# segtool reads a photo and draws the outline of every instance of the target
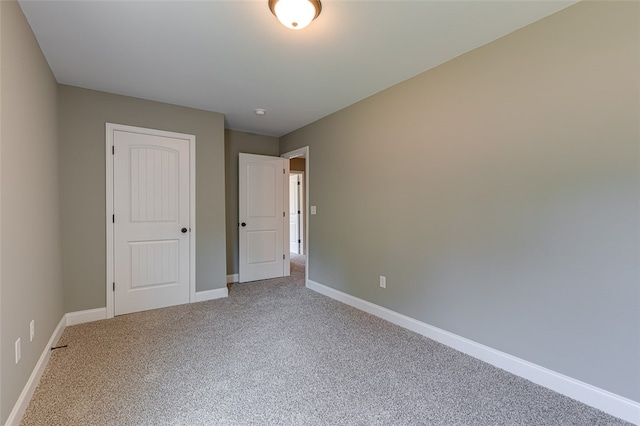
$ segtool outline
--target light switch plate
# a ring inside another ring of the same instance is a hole
[[[316,206],[311,206],[311,215],[316,215]]]

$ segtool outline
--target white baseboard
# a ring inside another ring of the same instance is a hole
[[[106,308],[99,308],[87,310],[68,313],[65,315],[66,319],[66,326],[70,326],[89,322],[106,319],[107,317],[107,312]]]
[[[230,275],[227,275],[227,283],[235,283],[239,281],[239,274],[234,274]]]
[[[310,289],[346,304],[381,318],[462,352],[545,387],[596,408],[621,419],[640,425],[640,403],[612,393],[548,369],[462,337],[361,299],[308,279],[306,286]]]
[[[66,316],[63,316],[51,336],[22,391],[7,420],[4,426],[18,426],[29,404],[46,366],[51,355],[51,348],[55,346],[60,338],[66,326]]]
[[[100,320],[107,318],[107,307],[67,313],[63,316],[53,333],[42,353],[23,390],[13,408],[4,426],[18,426],[27,408],[51,355],[51,348],[56,345],[66,327],[79,324]],[[226,297],[228,296],[228,288],[224,288],[205,291],[196,293],[196,302]]]
[[[27,408],[51,355],[51,348],[55,347],[66,327],[74,325],[99,320],[106,318],[106,308],[99,308],[89,310],[67,313],[62,318],[52,334],[21,393],[10,414],[4,426],[18,426]]]
[[[201,302],[215,299],[224,298],[228,297],[228,290],[225,286],[224,288],[208,290],[204,291],[196,292],[195,302]]]

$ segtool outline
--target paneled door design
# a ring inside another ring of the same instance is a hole
[[[290,275],[289,260],[289,222],[288,207],[289,161],[283,158],[239,153],[239,281],[244,282]]]
[[[114,237],[114,313],[118,315],[190,302],[190,140],[186,138],[162,136],[140,132],[114,129],[113,133]]]

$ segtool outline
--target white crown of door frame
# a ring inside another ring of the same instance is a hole
[[[191,227],[190,246],[189,300],[191,304],[196,301],[195,261],[196,257],[196,231],[195,188],[196,184],[195,177],[195,150],[196,136],[192,135],[133,126],[110,123],[106,123],[105,151],[106,155],[106,268],[106,318],[113,318],[115,312],[113,288],[114,278],[114,227],[113,218],[114,206],[113,145],[113,133],[117,130],[164,137],[189,139],[190,183],[189,197],[190,207],[190,221]]]

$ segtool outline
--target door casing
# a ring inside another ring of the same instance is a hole
[[[190,235],[189,252],[190,257],[189,266],[189,300],[191,304],[195,301],[196,243],[195,176],[195,148],[196,138],[192,135],[112,123],[106,123],[105,153],[106,157],[106,265],[106,318],[112,318],[115,312],[113,284],[115,275],[114,252],[114,224],[112,219],[114,212],[114,182],[113,175],[114,171],[113,150],[113,133],[117,130],[156,136],[185,139],[189,140],[190,173],[189,178],[189,202],[191,231]]]
[[[305,286],[308,287],[309,277],[309,260],[310,254],[309,249],[310,245],[309,242],[311,238],[309,234],[309,224],[311,219],[310,212],[309,181],[310,183],[310,152],[309,145],[301,148],[281,154],[281,157],[289,159],[298,158],[305,158],[305,163],[304,182],[303,197],[305,201],[305,214],[304,227],[303,250],[305,257]]]

